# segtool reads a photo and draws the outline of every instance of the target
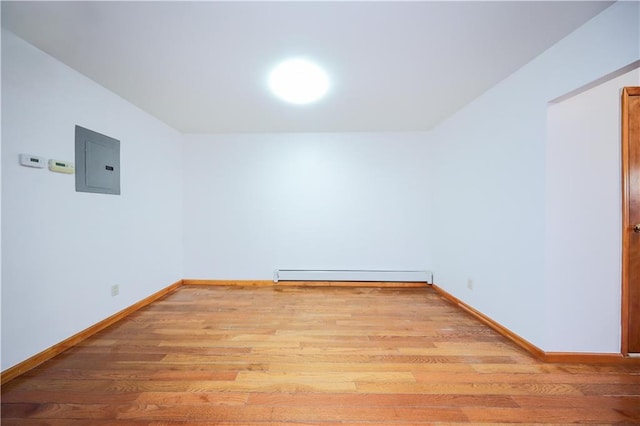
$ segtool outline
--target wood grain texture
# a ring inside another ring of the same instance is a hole
[[[640,367],[633,365],[605,364],[546,364],[452,304],[431,288],[212,286],[185,286],[2,386],[2,425],[145,425],[149,424],[230,425],[357,425],[476,424],[589,424],[640,423]]]
[[[182,279],[169,286],[109,317],[51,347],[0,373],[0,384],[4,384],[48,360],[76,345],[91,336],[125,318],[132,313],[146,306],[172,292],[182,285]]]
[[[209,279],[183,279],[182,281],[184,285],[195,285],[218,286],[232,286],[230,285],[239,286],[273,286],[274,282],[270,280],[231,280]]]
[[[621,125],[622,177],[622,318],[622,353],[640,353],[640,234],[633,231],[633,227],[640,222],[640,87],[627,87],[623,89],[621,111],[622,121]]]
[[[442,296],[455,305],[458,306],[482,322],[527,351],[537,358],[541,360],[545,359],[545,352],[530,342],[503,326],[484,314],[458,299],[438,286],[434,284],[431,286]]]

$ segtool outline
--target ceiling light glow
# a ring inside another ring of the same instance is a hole
[[[292,59],[281,63],[273,69],[269,76],[269,88],[278,97],[287,102],[295,104],[307,104],[318,100],[326,94],[329,88],[329,79],[325,71],[317,65],[309,61],[302,59]]]

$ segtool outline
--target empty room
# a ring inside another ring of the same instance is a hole
[[[54,425],[567,424],[640,424],[640,3],[636,1],[324,1],[142,1],[1,1],[1,419],[3,425]]]

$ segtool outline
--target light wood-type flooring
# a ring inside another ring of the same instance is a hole
[[[2,425],[280,425],[323,424],[385,425],[514,423],[537,424],[640,424],[640,366],[617,365],[543,364],[441,297],[431,288],[244,287],[185,286],[41,366],[6,384],[2,390]]]

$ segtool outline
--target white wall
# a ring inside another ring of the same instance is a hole
[[[2,31],[2,370],[8,368],[182,278],[182,190],[181,135],[103,88],[9,33]],[[18,153],[26,153],[51,158],[74,161],[74,128],[77,124],[121,140],[121,196],[75,192],[74,176],[18,166]],[[110,296],[110,286],[120,284],[120,296]]]
[[[548,335],[546,349],[550,351],[567,351],[618,352],[620,348],[621,288],[621,194],[620,93],[624,86],[640,86],[640,70],[636,69],[562,102],[550,105],[548,113],[548,135],[546,155],[546,207],[545,280],[549,293],[547,300],[547,326],[554,331]],[[565,341],[564,336],[572,336],[571,341]],[[571,307],[571,315],[566,314],[567,307]]]
[[[572,306],[593,295],[576,294],[572,305],[557,306],[552,302],[563,283],[545,281],[545,224],[556,219],[545,216],[545,152],[548,102],[560,96],[638,60],[640,56],[639,7],[638,2],[618,2],[470,104],[431,133],[430,141],[433,145],[433,250],[437,284],[543,349],[560,349],[555,342],[563,342],[563,350],[578,347],[586,351],[620,352],[609,338],[605,344],[585,343],[583,336],[574,336],[571,328],[558,328],[556,322],[575,316],[576,323],[586,319],[589,313]],[[575,222],[576,228],[583,228],[592,222],[591,212],[585,212]],[[617,326],[602,332],[615,334],[620,332]],[[473,290],[467,288],[467,279],[473,280]]]
[[[330,269],[422,269],[432,267],[429,229],[430,203],[426,196],[431,189],[426,166],[426,135],[420,133],[398,134],[354,134],[286,134],[187,136],[185,150],[184,224],[185,277],[216,279],[271,279],[275,268]]]
[[[0,150],[0,346],[1,348],[2,336],[2,317],[1,313],[2,307],[2,261],[1,263],[2,255],[2,225],[1,227],[2,219],[2,148]],[[1,82],[2,70],[2,56],[0,53],[0,80]],[[0,372],[2,369],[2,352],[0,348]],[[0,136],[2,132],[2,118],[0,112]],[[0,84],[0,99],[2,99],[2,84]],[[0,45],[1,47],[2,35],[2,31],[0,31]],[[0,23],[2,17],[1,6],[0,8]],[[1,136],[0,138],[0,148],[1,148]]]

